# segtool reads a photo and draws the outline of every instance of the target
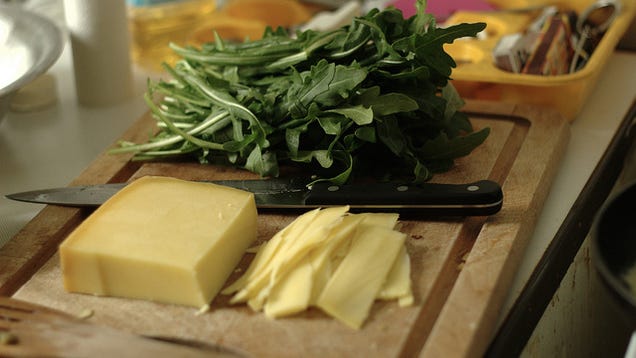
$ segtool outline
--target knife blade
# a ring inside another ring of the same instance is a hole
[[[254,193],[256,204],[259,209],[306,209],[331,206],[349,205],[352,210],[376,210],[409,211],[427,215],[440,216],[478,216],[495,214],[500,210],[503,202],[503,192],[496,182],[485,180],[462,184],[414,183],[378,182],[372,183],[337,185],[327,182],[316,182],[309,187],[304,179],[265,179],[263,180],[228,180],[208,181],[212,183],[232,187]],[[128,183],[113,183],[96,185],[63,187],[23,192],[6,195],[8,199],[27,202],[79,207],[98,207]]]

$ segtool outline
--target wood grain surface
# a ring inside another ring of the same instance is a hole
[[[139,334],[192,338],[236,348],[259,357],[339,356],[392,357],[402,356],[443,357],[482,355],[494,333],[496,322],[528,239],[531,235],[569,136],[568,122],[554,111],[529,106],[486,102],[469,102],[465,108],[475,128],[490,127],[492,132],[485,143],[468,156],[460,159],[452,170],[433,178],[435,182],[459,183],[488,178],[501,183],[504,193],[504,202],[501,212],[489,217],[447,218],[401,218],[401,230],[408,234],[407,248],[412,264],[412,279],[415,301],[414,306],[401,308],[394,302],[375,302],[369,318],[360,330],[352,330],[314,308],[289,318],[272,320],[241,305],[230,305],[226,296],[219,295],[212,303],[210,311],[199,315],[191,308],[134,300],[66,293],[62,285],[57,246],[90,212],[81,209],[47,206],[6,245],[0,250],[0,294],[14,297],[71,313],[94,310],[90,321]],[[223,179],[256,177],[243,171],[191,163],[132,163],[126,155],[110,155],[103,152],[72,184],[93,184],[124,181],[148,174],[165,175],[187,179]],[[259,213],[259,240],[266,240],[290,222],[295,215]],[[138,120],[121,138],[140,142],[156,124],[147,114]],[[236,279],[253,257],[247,253],[231,280]]]

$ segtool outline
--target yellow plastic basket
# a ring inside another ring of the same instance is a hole
[[[486,22],[487,26],[483,38],[473,39],[462,39],[446,46],[445,50],[454,58],[458,65],[452,73],[453,83],[463,98],[472,99],[484,99],[505,102],[531,104],[554,107],[565,117],[571,121],[575,120],[580,110],[596,83],[599,76],[609,57],[634,18],[636,5],[634,0],[623,0],[620,12],[594,50],[585,66],[577,71],[569,74],[549,76],[514,73],[497,68],[494,63],[492,52],[500,38],[505,35],[524,31],[538,13],[486,12],[458,12],[449,17],[446,23],[450,24],[468,22]],[[536,1],[510,0],[495,4],[501,8],[521,8],[538,5],[556,5],[561,9],[571,9],[580,14],[593,2],[589,0],[574,0],[557,2],[544,0]]]

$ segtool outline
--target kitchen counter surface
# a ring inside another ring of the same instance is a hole
[[[136,86],[135,96],[124,102],[108,107],[90,108],[77,105],[72,67],[72,58],[68,44],[60,58],[48,73],[56,81],[57,103],[52,107],[33,113],[9,113],[0,124],[0,195],[37,188],[66,185],[81,173],[92,160],[123,133],[130,125],[147,110],[141,96],[148,73],[135,70]],[[636,82],[633,77],[636,66],[636,52],[614,51],[587,103],[571,126],[571,137],[532,237],[526,250],[507,301],[501,312],[502,323],[523,292],[525,286],[571,209],[613,138],[636,95]],[[43,206],[10,201],[2,196],[0,200],[0,245],[11,239]]]

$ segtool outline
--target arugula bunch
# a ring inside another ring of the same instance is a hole
[[[346,182],[353,175],[373,175],[385,178],[391,175],[410,176],[415,181],[427,181],[434,173],[450,169],[455,159],[468,154],[488,137],[489,128],[474,132],[467,116],[460,110],[464,103],[448,80],[455,62],[443,49],[443,45],[461,37],[474,36],[486,27],[483,23],[461,24],[438,29],[433,16],[425,12],[425,1],[418,0],[416,14],[406,20],[398,9],[373,10],[353,20],[350,25],[329,32],[299,31],[292,37],[282,29],[266,29],[262,39],[237,43],[225,42],[217,35],[214,41],[199,48],[170,45],[182,58],[173,67],[163,64],[173,80],[149,82],[145,99],[161,130],[144,144],[123,142],[112,153],[135,152],[134,158],[140,160],[188,154],[196,156],[201,163],[227,163],[244,168],[264,176],[279,176],[279,164],[290,163],[308,166],[317,177],[340,183]]]

